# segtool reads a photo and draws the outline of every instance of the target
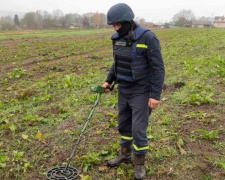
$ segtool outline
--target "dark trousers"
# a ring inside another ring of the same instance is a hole
[[[149,92],[144,92],[146,93],[137,94],[133,94],[131,95],[119,93],[118,104],[119,112],[118,119],[118,123],[119,125],[118,130],[121,135],[120,144],[123,147],[131,147],[132,145],[133,153],[136,154],[143,154],[145,155],[148,149],[148,142],[147,135],[148,121],[151,110],[148,105],[149,96]]]

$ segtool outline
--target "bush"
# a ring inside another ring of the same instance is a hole
[[[7,22],[5,22],[1,24],[0,30],[3,31],[10,31],[15,30],[16,27],[14,27],[16,26]]]

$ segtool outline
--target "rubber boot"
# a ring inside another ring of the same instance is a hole
[[[137,180],[141,180],[146,178],[146,171],[144,166],[145,160],[145,155],[136,155],[135,153],[134,158],[134,167],[135,179]]]
[[[112,167],[118,166],[122,163],[124,162],[127,163],[131,163],[131,148],[129,147],[130,148],[125,147],[121,147],[121,151],[119,156],[114,159],[112,159],[108,161],[108,165]]]

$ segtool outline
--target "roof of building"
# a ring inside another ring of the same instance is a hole
[[[225,17],[225,16],[215,16],[215,19],[223,19],[224,21]]]

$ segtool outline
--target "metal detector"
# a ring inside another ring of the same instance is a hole
[[[72,158],[74,157],[76,150],[79,145],[81,138],[84,133],[91,118],[99,101],[102,94],[105,90],[107,88],[104,88],[98,85],[92,84],[90,86],[91,91],[93,91],[97,93],[96,100],[88,117],[84,124],[83,128],[76,143],[73,147],[73,150],[68,160],[67,161],[67,165],[65,166],[61,166],[50,169],[46,174],[46,176],[47,180],[72,180],[76,179],[79,175],[79,173],[78,169],[69,166],[70,163]],[[110,88],[108,88],[111,92],[114,88],[115,84],[115,81]]]

